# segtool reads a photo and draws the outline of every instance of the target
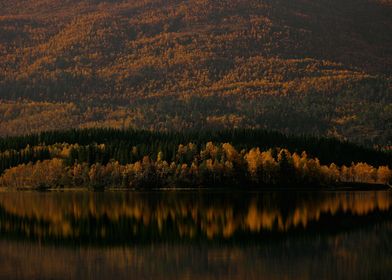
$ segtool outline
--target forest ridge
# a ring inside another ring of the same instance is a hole
[[[225,1],[199,0],[179,1],[147,0],[123,1],[77,0],[12,0],[0,0],[0,132],[2,136],[28,133],[52,129],[104,126],[163,130],[172,129],[256,128],[273,129],[291,133],[306,133],[331,136],[369,145],[391,146],[392,122],[392,10],[391,1],[349,0],[264,0],[229,0]]]

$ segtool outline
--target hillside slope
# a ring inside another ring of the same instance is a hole
[[[254,127],[280,130],[284,132],[322,134],[368,144],[390,145],[392,140],[392,8],[390,1],[342,0],[191,0],[187,1],[163,0],[106,1],[94,0],[13,0],[0,0],[0,135],[18,134],[48,129],[100,126],[129,127],[163,129]]]

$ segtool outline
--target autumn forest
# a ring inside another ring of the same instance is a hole
[[[345,279],[349,280],[392,279],[392,0],[0,0],[0,279],[106,280],[111,279],[212,280]]]
[[[218,1],[212,0],[166,1],[160,0],[112,1],[84,0],[1,0],[0,6],[0,136],[17,135],[47,130],[94,127],[107,127],[158,130],[257,128],[278,130],[285,133],[308,134],[332,137],[371,146],[389,148],[391,144],[392,95],[391,90],[392,56],[392,13],[391,2],[387,0],[317,0],[234,0]]]
[[[0,4],[0,135],[0,159],[1,185],[19,188],[84,187],[92,188],[117,187],[131,188],[183,186],[284,186],[339,185],[343,183],[387,184],[391,181],[392,111],[392,10],[390,1],[366,0],[314,0],[267,0],[187,1],[139,0],[135,1],[47,0],[2,0]]]
[[[20,189],[86,188],[95,189],[111,188],[118,189],[141,189],[205,187],[217,188],[232,187],[263,189],[274,187],[295,188],[325,188],[364,184],[371,184],[372,188],[382,187],[391,182],[392,178],[391,164],[392,158],[391,154],[332,139],[305,136],[299,137],[261,130],[237,130],[176,133],[107,129],[86,129],[59,132],[53,131],[28,136],[3,138],[0,142],[0,171],[4,171],[0,179],[0,185]]]

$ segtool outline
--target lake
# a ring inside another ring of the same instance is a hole
[[[392,191],[345,192],[298,192],[194,191],[118,192],[70,192],[0,192],[0,279],[231,279],[389,279],[392,274]]]

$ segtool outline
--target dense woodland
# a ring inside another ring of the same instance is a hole
[[[105,126],[165,131],[186,129],[259,128],[279,130],[286,133],[323,135],[346,139],[370,146],[379,145],[387,149],[392,143],[392,52],[392,7],[390,1],[360,0],[221,0],[191,0],[187,1],[167,0],[113,0],[109,1],[87,0],[1,0],[0,6],[0,135],[16,135],[47,130]]]
[[[237,130],[190,132],[186,133],[104,129],[85,129],[83,130],[55,131],[25,136],[2,138],[0,142],[0,185],[8,187],[25,188],[62,188],[77,187],[100,188],[110,187],[123,188],[200,187],[252,187],[259,188],[275,186],[286,187],[296,187],[335,186],[345,183],[361,183],[388,184],[392,178],[392,154],[374,150],[338,140],[305,136],[287,136],[277,132],[269,132],[262,130]]]

